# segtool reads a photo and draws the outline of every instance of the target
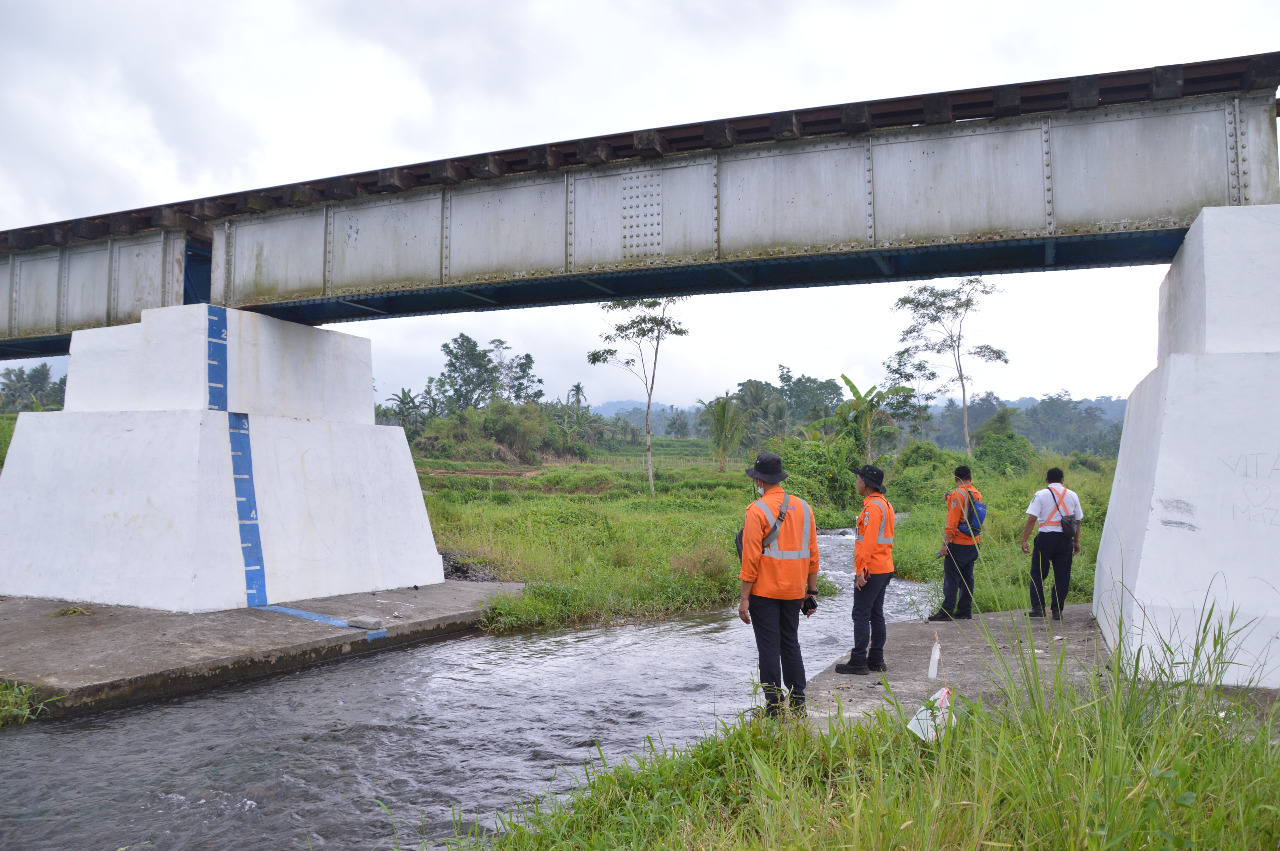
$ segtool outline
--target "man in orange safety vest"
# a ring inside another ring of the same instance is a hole
[[[787,708],[788,696],[781,688],[786,683],[791,711],[804,712],[806,679],[798,637],[799,614],[811,615],[817,608],[816,592],[819,563],[816,522],[810,507],[803,499],[785,493],[780,483],[788,477],[777,454],[762,451],[746,475],[752,478],[760,497],[747,508],[742,535],[740,619],[752,626],[759,656],[759,675],[766,702],[765,715],[778,716]]]
[[[857,491],[863,498],[863,506],[856,523],[854,557],[856,578],[852,614],[854,625],[854,643],[848,662],[836,664],[836,673],[861,675],[888,670],[884,660],[884,649],[887,633],[883,611],[885,592],[894,575],[892,553],[895,519],[894,511],[884,494],[884,471],[869,464],[855,470]]]

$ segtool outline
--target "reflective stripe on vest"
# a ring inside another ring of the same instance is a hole
[[[1066,490],[1065,485],[1060,496],[1049,484],[1047,487],[1054,499],[1054,506],[1047,518],[1041,525],[1046,526],[1056,526],[1060,528],[1062,524],[1062,519],[1065,515],[1065,500]],[[1058,512],[1059,519],[1055,521],[1051,519],[1055,510]]]
[[[810,559],[810,508],[807,502],[795,496],[793,502],[798,503],[802,514],[803,529],[801,549],[794,551],[785,551],[780,549],[776,540],[763,552],[763,556],[785,560]],[[761,498],[753,504],[762,509],[771,528],[777,519],[770,506]],[[788,508],[788,513],[797,509],[794,505]]]
[[[882,506],[882,515],[878,532],[876,543],[881,545],[888,544],[892,544],[894,540],[893,537],[885,537],[885,530],[888,516],[888,512],[886,506]],[[855,533],[855,542],[861,542],[865,536]]]

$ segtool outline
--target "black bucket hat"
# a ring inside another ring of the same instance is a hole
[[[781,458],[776,454],[768,452],[760,452],[754,466],[746,470],[746,475],[752,478],[771,483],[778,483],[788,478],[789,474],[783,471]]]
[[[878,467],[868,464],[861,467],[857,467],[851,468],[854,473],[863,479],[866,484],[870,487],[884,493],[884,471]]]

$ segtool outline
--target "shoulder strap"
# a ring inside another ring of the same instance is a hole
[[[784,498],[782,503],[776,520],[773,524],[771,530],[763,540],[762,545],[764,549],[768,549],[776,541],[788,510],[790,501],[790,494],[784,494]]]

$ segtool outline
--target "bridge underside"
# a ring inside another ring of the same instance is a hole
[[[356,297],[316,299],[260,306],[253,311],[310,325],[393,316],[531,307],[670,295],[718,294],[792,288],[919,280],[948,276],[980,275],[1169,263],[1186,233],[1186,228],[1131,233],[1017,240],[884,251],[754,260],[745,262],[624,271],[587,276],[567,276],[478,287],[411,290]]]

